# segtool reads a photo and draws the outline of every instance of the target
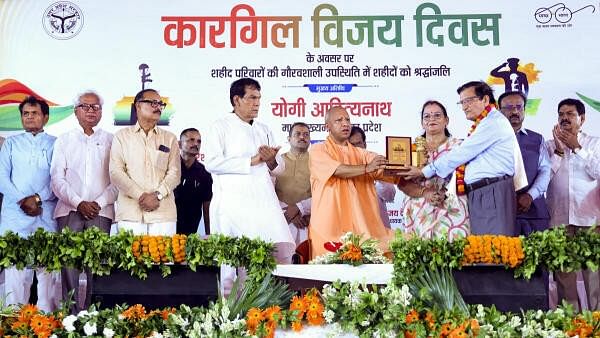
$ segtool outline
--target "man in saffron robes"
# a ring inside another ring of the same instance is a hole
[[[366,238],[374,238],[380,240],[380,246],[384,251],[388,250],[388,243],[394,232],[384,227],[380,216],[378,200],[374,184],[374,180],[383,178],[383,170],[386,163],[385,157],[354,146],[348,142],[352,126],[347,112],[342,106],[335,106],[328,111],[325,117],[325,123],[330,135],[323,143],[313,145],[309,153],[310,178],[312,194],[311,220],[309,230],[309,237],[311,241],[311,254],[313,258],[326,253],[324,243],[331,241],[338,241],[343,234],[350,231],[356,234],[361,234]]]

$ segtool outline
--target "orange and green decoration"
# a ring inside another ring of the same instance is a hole
[[[25,85],[18,81],[13,79],[2,79],[0,82],[0,131],[15,131],[22,130],[22,126],[20,114],[18,106],[26,97],[31,96],[44,100],[48,103],[50,110],[50,116],[48,126],[64,119],[73,113],[73,105],[61,105],[51,101],[43,97],[32,90]]]
[[[124,96],[121,100],[117,101],[113,109],[114,121],[115,125],[121,125],[119,126],[130,125],[134,125],[138,119],[132,111],[132,105],[134,100],[134,96]],[[175,111],[174,110],[173,106],[169,101],[169,97],[162,97],[163,102],[167,103],[167,106],[163,109],[158,125],[169,125],[169,122]]]

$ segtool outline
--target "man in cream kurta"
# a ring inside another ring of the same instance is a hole
[[[291,234],[297,246],[308,239],[308,231],[307,227],[310,221],[311,198],[310,175],[308,160],[308,150],[310,143],[310,131],[307,125],[302,122],[296,122],[291,127],[288,138],[290,145],[290,151],[283,154],[282,157],[285,163],[285,171],[276,177],[275,189],[286,219],[288,221]]]
[[[210,205],[211,232],[232,236],[245,236],[275,243],[276,247],[275,257],[278,263],[290,263],[295,246],[275,192],[271,174],[275,175],[284,169],[284,163],[277,153],[280,148],[274,145],[275,138],[267,126],[255,120],[257,116],[260,103],[260,85],[255,80],[244,78],[231,83],[230,100],[234,110],[213,124],[205,137],[205,168],[213,175],[213,198]],[[222,286],[226,295],[236,273],[231,268],[223,267],[221,271]]]
[[[350,231],[368,238],[379,239],[382,250],[387,251],[389,241],[392,237],[393,233],[383,225],[380,215],[377,195],[375,189],[374,180],[382,178],[383,170],[386,162],[385,157],[354,146],[348,142],[352,125],[348,114],[344,108],[337,106],[331,108],[326,115],[326,125],[330,133],[325,142],[313,145],[309,153],[309,163],[311,175],[312,201],[311,220],[309,230],[309,237],[311,241],[311,254],[313,258],[326,253],[324,243],[331,241],[338,241],[343,234]]]
[[[138,120],[135,125],[120,130],[114,135],[111,151],[109,169],[111,181],[119,190],[116,206],[116,219],[119,229],[130,230],[135,234],[160,235],[172,235],[176,233],[176,227],[177,215],[173,191],[180,181],[180,165],[179,148],[176,136],[172,133],[156,126],[166,105],[156,90],[152,89],[146,89],[139,92],[134,99],[134,106]]]

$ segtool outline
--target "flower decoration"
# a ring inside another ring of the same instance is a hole
[[[363,240],[362,235],[357,235],[349,231],[341,237],[339,242],[325,242],[324,247],[330,252],[315,258],[308,264],[350,264],[356,266],[363,264],[381,264],[390,263],[389,259],[386,258],[380,248],[376,239],[369,239]]]

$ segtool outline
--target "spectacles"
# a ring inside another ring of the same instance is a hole
[[[472,96],[463,99],[457,102],[457,105],[462,105],[460,106],[468,105],[475,101],[477,99],[482,100],[477,96]]]
[[[80,104],[75,107],[79,108],[83,109],[82,110],[87,112],[88,111],[92,110],[94,111],[98,111],[102,109],[102,106],[99,104]]]
[[[435,120],[439,120],[443,118],[443,113],[439,112],[435,112],[437,113],[428,114],[424,114],[422,118],[425,121]]]
[[[503,106],[500,110],[503,112],[510,112],[515,110],[519,112],[523,111],[524,110],[524,106],[519,104],[517,105],[509,105]]]
[[[155,100],[140,100],[136,102],[141,102],[150,104],[153,108],[158,108],[159,106],[162,110],[163,109],[167,106],[167,103],[161,101]]]

